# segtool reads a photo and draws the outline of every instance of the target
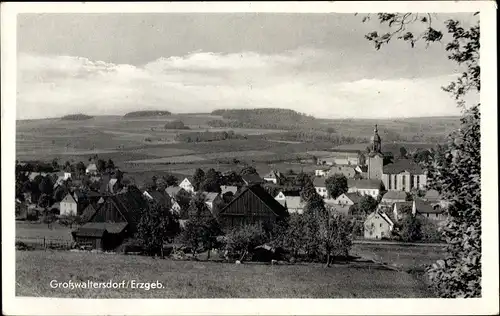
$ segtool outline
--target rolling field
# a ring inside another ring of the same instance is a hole
[[[16,296],[91,298],[404,298],[433,297],[424,284],[406,273],[386,269],[376,264],[362,263],[338,264],[328,268],[315,264],[286,266],[286,265],[230,264],[207,262],[161,260],[148,257],[55,251],[16,251]],[[160,282],[164,287],[160,289],[141,290],[128,288],[110,289],[75,289],[51,288],[49,284],[50,280],[81,282],[89,280],[97,282],[106,282],[110,280],[117,282],[135,280],[139,282]]]
[[[194,143],[179,143],[174,140],[177,133],[186,132],[185,130],[165,130],[164,125],[167,121],[181,120],[194,131],[208,130],[213,131],[229,130],[230,128],[210,128],[206,122],[223,117],[206,114],[175,114],[167,117],[124,118],[120,116],[99,116],[83,121],[66,121],[58,119],[16,121],[16,152],[18,160],[39,160],[50,161],[56,157],[61,164],[68,160],[74,163],[81,161],[85,163],[96,154],[103,160],[111,159],[132,177],[137,177],[135,183],[139,184],[152,177],[141,173],[168,172],[191,175],[196,168],[215,168],[221,171],[231,170],[247,163],[254,165],[260,173],[267,173],[272,168],[287,170],[314,172],[314,165],[289,164],[298,158],[310,155],[322,156],[334,146],[328,142],[304,142],[274,141],[272,136],[284,131],[280,130],[234,128],[235,133],[248,135],[248,139],[231,139],[220,141]],[[378,123],[381,130],[396,129],[400,135],[409,135],[415,131],[427,130],[430,135],[443,135],[458,122],[457,118],[423,118],[392,120],[329,120],[319,119],[320,124],[332,126],[343,136],[367,137],[373,133],[373,124]],[[435,146],[435,143],[410,143],[385,141],[382,133],[383,142],[382,149],[398,154],[400,146],[405,146],[408,150]],[[353,144],[337,147],[344,149],[356,149],[365,150],[367,144]],[[241,164],[235,165],[233,159],[239,160]]]

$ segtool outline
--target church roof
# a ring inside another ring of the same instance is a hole
[[[398,174],[402,172],[407,171],[413,174],[423,174],[423,170],[418,164],[413,161],[409,159],[399,159],[394,162],[383,167],[383,173],[386,174]]]

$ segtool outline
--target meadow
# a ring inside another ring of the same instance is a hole
[[[168,259],[157,259],[148,257],[46,250],[48,251],[16,251],[16,296],[90,298],[406,298],[432,297],[425,284],[404,272],[393,271],[377,264],[363,262],[344,264],[335,264],[328,269],[318,264],[274,265],[252,264],[236,264],[193,261],[176,261]],[[164,287],[160,289],[141,290],[127,288],[113,289],[75,289],[51,288],[50,280],[80,282],[89,280],[98,282],[117,281],[160,282]]]

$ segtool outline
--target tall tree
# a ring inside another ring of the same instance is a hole
[[[205,179],[205,173],[201,168],[197,168],[194,173],[193,176],[193,186],[195,191],[199,191],[201,185]]]
[[[137,232],[136,236],[141,242],[147,252],[151,255],[158,254],[162,257],[164,256],[163,251],[163,247],[164,243],[172,239],[175,235],[179,233],[179,222],[175,215],[167,208],[156,202],[153,201],[149,203],[148,207],[142,210],[137,228]]]
[[[76,170],[77,175],[80,177],[86,174],[86,167],[84,163],[80,161],[81,162],[78,162],[75,168]]]
[[[301,188],[304,188],[307,183],[312,184],[312,182],[311,177],[307,174],[303,172],[299,172],[301,173],[298,173],[294,180],[293,185],[297,186]]]
[[[353,223],[341,215],[327,212],[318,215],[319,239],[322,250],[326,256],[325,266],[329,266],[334,258],[338,256],[347,257],[351,248],[352,244]]]
[[[106,171],[106,161],[102,160],[103,159],[98,159],[96,165],[97,171],[100,173],[102,173]]]
[[[480,92],[480,32],[479,19],[469,27],[464,28],[458,19],[450,19],[445,22],[446,31],[451,35],[451,39],[446,45],[449,59],[456,62],[463,70],[458,78],[442,89],[451,94],[463,111],[460,129],[450,135],[447,147],[437,151],[433,161],[428,165],[431,176],[428,187],[436,189],[450,203],[447,212],[449,217],[442,232],[448,246],[446,259],[437,261],[428,271],[434,290],[442,297],[480,297],[481,290],[481,212],[480,117],[480,104],[466,104],[464,97],[468,92]],[[377,49],[395,37],[410,42],[412,47],[420,40],[430,43],[443,40],[443,32],[432,27],[432,14],[394,13],[382,13],[377,15],[379,22],[393,28],[389,33],[380,35],[375,31],[365,36],[374,43]],[[426,26],[425,32],[416,36],[413,32],[407,31],[407,25],[415,22],[422,23]]]
[[[48,176],[45,177],[44,176],[40,182],[39,187],[40,192],[49,196],[51,196],[53,195],[54,185],[50,177]]]
[[[404,158],[403,159],[407,158],[408,154],[408,152],[406,148],[402,146],[401,146],[399,150],[400,154],[400,158]]]
[[[172,174],[168,174],[164,176],[164,180],[165,180],[167,186],[177,186],[179,183],[179,179],[173,175]]]
[[[208,192],[215,192],[220,193],[221,191],[220,184],[221,186],[222,178],[222,177],[219,171],[218,173],[215,169],[212,168],[207,171],[207,172],[204,179],[201,184],[200,186],[200,190]]]
[[[242,176],[245,175],[258,174],[256,169],[252,166],[248,166],[250,165],[246,166],[240,171],[240,175]]]
[[[334,175],[326,179],[325,182],[328,193],[334,199],[346,192],[348,191],[348,181],[346,177],[342,174],[334,174]]]

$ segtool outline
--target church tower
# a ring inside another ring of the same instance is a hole
[[[377,125],[375,125],[374,134],[371,138],[371,151],[368,156],[368,179],[375,179],[382,180],[383,168],[383,156],[381,152],[381,139],[378,133]]]

